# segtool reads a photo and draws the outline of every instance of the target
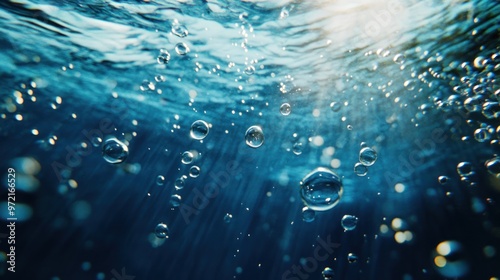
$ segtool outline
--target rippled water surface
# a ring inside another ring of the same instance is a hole
[[[6,279],[130,279],[479,279],[492,280],[500,278],[500,121],[500,6],[498,1],[383,1],[202,0],[96,1],[5,0],[0,3],[0,163],[2,183],[0,202],[0,275]],[[15,204],[8,205],[10,193],[15,193]],[[6,226],[15,218],[15,231]],[[15,174],[15,192],[9,179]]]

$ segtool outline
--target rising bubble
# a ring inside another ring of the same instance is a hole
[[[368,170],[367,166],[363,165],[363,164],[359,162],[354,165],[354,173],[358,176],[366,176],[368,171]]]
[[[199,176],[200,175],[200,171],[201,171],[199,167],[197,166],[192,166],[189,170],[189,176],[193,178],[195,178]]]
[[[181,42],[181,43],[176,44],[175,49],[176,53],[180,55],[185,55],[190,52],[190,50],[187,44]]]
[[[259,126],[252,126],[246,131],[245,136],[245,140],[247,145],[253,148],[257,148],[263,145],[264,141],[264,134],[262,128]]]
[[[330,267],[326,267],[322,272],[323,279],[326,280],[333,280],[334,275],[334,271]]]
[[[189,151],[187,151],[183,153],[181,157],[181,162],[184,164],[191,164],[194,160],[194,154],[191,152]]]
[[[338,112],[341,108],[341,104],[338,102],[331,102],[330,105],[331,110],[334,112]]]
[[[280,107],[280,113],[285,116],[288,116],[291,112],[291,107],[289,103],[283,103]]]
[[[310,222],[314,221],[315,217],[315,211],[306,206],[302,208],[302,217],[305,222]]]
[[[121,163],[127,159],[129,152],[127,145],[115,138],[110,138],[103,143],[102,150],[103,157],[107,162],[115,164]]]
[[[358,219],[356,216],[350,215],[344,215],[341,221],[341,224],[345,231],[351,231],[355,229],[357,225]]]
[[[394,62],[398,64],[402,64],[404,63],[406,58],[405,57],[403,54],[396,54],[393,59]]]
[[[358,259],[357,255],[353,254],[354,253],[349,253],[347,257],[347,259],[349,263],[353,263],[357,261]]]
[[[464,177],[473,175],[474,173],[472,164],[469,162],[462,162],[457,165],[457,171],[460,176],[464,176]]]
[[[315,211],[325,211],[331,209],[340,201],[343,191],[343,186],[340,177],[332,171],[323,167],[319,167],[314,170],[305,176],[300,183],[300,194],[302,199],[306,206]]]
[[[442,175],[444,176],[439,176],[438,178],[438,182],[442,185],[448,184],[446,183],[449,181],[449,177]]]
[[[164,239],[169,238],[169,230],[167,225],[163,223],[159,223],[156,227],[155,229],[155,233],[156,237]]]
[[[233,217],[232,214],[228,213],[226,213],[223,219],[225,223],[230,223]]]
[[[170,205],[173,207],[179,207],[181,203],[182,199],[180,195],[176,194],[175,194],[171,196],[170,201]]]
[[[248,66],[244,69],[244,73],[248,75],[253,75],[255,72],[255,67],[251,65],[249,66]]]
[[[157,179],[156,180],[157,185],[161,186],[163,185],[165,181],[165,177],[161,175],[158,175]]]
[[[208,123],[202,120],[198,120],[192,123],[190,130],[190,137],[196,140],[201,140],[205,138],[208,135],[209,131],[209,127]]]
[[[367,148],[362,148],[359,153],[359,162],[366,166],[370,166],[374,164],[377,159],[377,153],[372,148],[366,147]]]

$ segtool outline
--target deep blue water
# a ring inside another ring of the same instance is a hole
[[[500,121],[500,84],[496,76],[500,73],[500,6],[498,1],[378,1],[206,0],[94,1],[2,0],[0,7],[0,170],[3,186],[0,192],[0,278],[61,280],[98,279],[132,280],[153,279],[323,279],[322,270],[332,268],[335,279],[500,279]],[[326,167],[340,176],[344,190],[337,205],[327,211],[316,211],[313,222],[302,214],[301,179],[318,167]],[[15,209],[15,273],[9,271],[8,192],[9,167],[16,173]],[[103,144],[108,139],[117,139],[128,148],[125,161],[114,164],[103,159]],[[364,177],[353,170],[363,146],[375,150],[377,158]],[[253,125],[261,126],[265,141],[255,149],[245,144],[245,132]],[[210,125],[208,134],[202,141],[190,137],[190,125],[200,119]],[[357,227],[346,232],[340,222],[344,215],[357,216]],[[168,226],[168,238],[157,238],[155,229],[160,222]],[[192,163],[181,162],[186,150],[195,155]],[[290,104],[290,115],[279,111],[283,103]],[[189,173],[193,165],[201,169],[198,178]],[[180,196],[180,205],[171,205],[172,194]],[[176,181],[184,176],[182,189],[176,188]]]

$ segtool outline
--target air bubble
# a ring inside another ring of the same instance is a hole
[[[186,177],[182,176],[181,177],[175,180],[174,185],[175,189],[178,190],[183,189],[185,185],[185,178]]]
[[[377,159],[377,155],[376,151],[371,148],[367,147],[366,148],[362,148],[359,153],[359,162],[366,166],[370,166],[374,164]]]
[[[280,113],[285,116],[288,116],[291,112],[291,107],[289,103],[283,103],[280,107]]]
[[[230,223],[233,217],[232,214],[228,213],[226,213],[223,219],[225,223]]]
[[[264,141],[264,134],[261,127],[259,126],[252,126],[246,131],[245,136],[245,141],[248,146],[253,148],[257,148],[263,145]]]
[[[165,180],[165,177],[161,175],[158,175],[156,180],[156,184],[159,186],[165,185],[164,184]]]
[[[182,199],[181,195],[175,194],[171,196],[170,201],[170,205],[173,207],[179,207],[181,203]]]
[[[331,110],[334,112],[338,112],[341,108],[341,104],[338,102],[331,102],[330,105]]]
[[[474,138],[479,142],[485,142],[491,139],[491,135],[487,129],[485,128],[479,128],[474,131]]]
[[[444,176],[439,176],[438,178],[438,182],[442,185],[443,185],[447,184],[450,179],[448,178],[450,177]]]
[[[110,138],[103,143],[102,150],[103,157],[106,161],[110,163],[117,164],[121,163],[127,159],[129,152],[127,145],[115,138]]]
[[[314,170],[305,176],[300,183],[300,194],[302,199],[306,206],[315,211],[325,211],[330,209],[339,203],[340,200],[343,193],[343,186],[340,177],[332,171],[323,167],[319,167]]]
[[[344,215],[341,221],[341,224],[344,229],[344,231],[351,231],[355,229],[357,225],[358,219],[356,216],[350,215]]]
[[[462,162],[457,165],[457,171],[459,175],[465,177],[473,175],[474,173],[472,164],[469,162]]]
[[[323,279],[326,280],[333,280],[334,275],[334,271],[330,267],[326,267],[322,272]]]
[[[196,140],[201,140],[205,138],[208,135],[209,131],[209,127],[208,123],[202,120],[198,120],[192,123],[190,130],[190,137]]]
[[[189,151],[187,151],[183,153],[181,157],[181,162],[184,164],[191,164],[194,160],[194,154],[191,152]]]
[[[167,225],[163,223],[159,223],[156,227],[155,229],[155,233],[156,237],[163,239],[169,238],[169,230]]]
[[[354,253],[349,253],[347,257],[348,262],[351,263],[357,262],[358,258],[357,255],[353,254]]]
[[[292,148],[292,152],[296,155],[298,155],[302,154],[303,146],[303,144],[299,142],[298,142],[294,144]]]
[[[403,85],[404,85],[404,86],[407,90],[412,91],[415,89],[416,84],[415,80],[411,79],[406,81],[405,81]]]
[[[253,75],[255,72],[255,67],[251,65],[249,66],[248,66],[244,69],[244,73],[247,75]]]
[[[363,164],[359,162],[354,165],[354,173],[358,176],[362,177],[367,175],[368,170],[367,166],[363,165]]]
[[[190,52],[190,50],[187,44],[181,42],[181,43],[176,44],[175,49],[176,53],[180,55],[185,55]]]
[[[302,208],[302,219],[306,222],[310,222],[314,221],[315,217],[315,211],[306,206]]]
[[[400,54],[396,54],[393,59],[394,62],[398,64],[402,64],[405,62],[405,58],[406,59],[404,55]]]
[[[192,166],[189,170],[189,176],[193,178],[195,178],[199,176],[201,171],[199,167],[197,166]]]
[[[490,159],[485,162],[485,165],[489,173],[493,175],[498,178],[500,178],[500,159],[499,157],[495,157],[491,159]]]

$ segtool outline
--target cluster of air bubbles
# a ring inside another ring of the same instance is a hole
[[[358,219],[356,216],[350,215],[344,215],[342,219],[341,220],[341,224],[344,229],[344,231],[351,231],[355,229],[357,225]]]
[[[230,223],[233,217],[232,214],[228,213],[227,212],[223,218],[223,221],[226,223]]]
[[[284,116],[288,116],[291,112],[291,107],[289,103],[283,103],[280,107],[280,113]]]
[[[168,63],[170,60],[170,54],[167,50],[163,49],[160,49],[160,52],[158,56],[157,57],[157,62],[160,64],[168,64]]]
[[[176,44],[175,49],[176,53],[180,55],[185,55],[189,53],[190,51],[189,47],[185,43],[181,42]]]
[[[159,239],[164,239],[169,238],[169,230],[167,225],[163,223],[159,223],[155,228],[155,233],[156,237],[161,238]]]
[[[302,219],[306,222],[310,222],[314,221],[315,217],[315,211],[306,206],[302,208]]]
[[[263,145],[264,141],[264,134],[262,128],[259,126],[255,125],[248,128],[245,134],[245,141],[248,146],[253,148],[257,148]]]
[[[104,142],[102,146],[102,150],[103,158],[108,162],[113,164],[117,164],[121,163],[127,159],[129,153],[128,146],[122,142],[115,138],[109,138]]]
[[[307,207],[315,211],[325,211],[330,209],[339,203],[343,193],[343,187],[341,179],[338,175],[329,169],[322,167],[318,167],[306,175],[300,182],[300,195],[302,200]]]
[[[208,123],[202,120],[198,120],[192,123],[190,130],[190,137],[193,139],[198,140],[202,140],[208,135],[209,131],[209,127]]]
[[[367,147],[366,143],[362,142],[361,145],[361,149],[358,156],[359,162],[357,162],[354,166],[354,173],[359,176],[366,176],[368,172],[368,167],[373,165],[376,161],[378,156],[377,157],[377,152],[373,149],[369,147]]]
[[[326,267],[322,272],[323,279],[326,280],[333,280],[334,278],[334,273],[333,269],[329,268],[331,267]]]

